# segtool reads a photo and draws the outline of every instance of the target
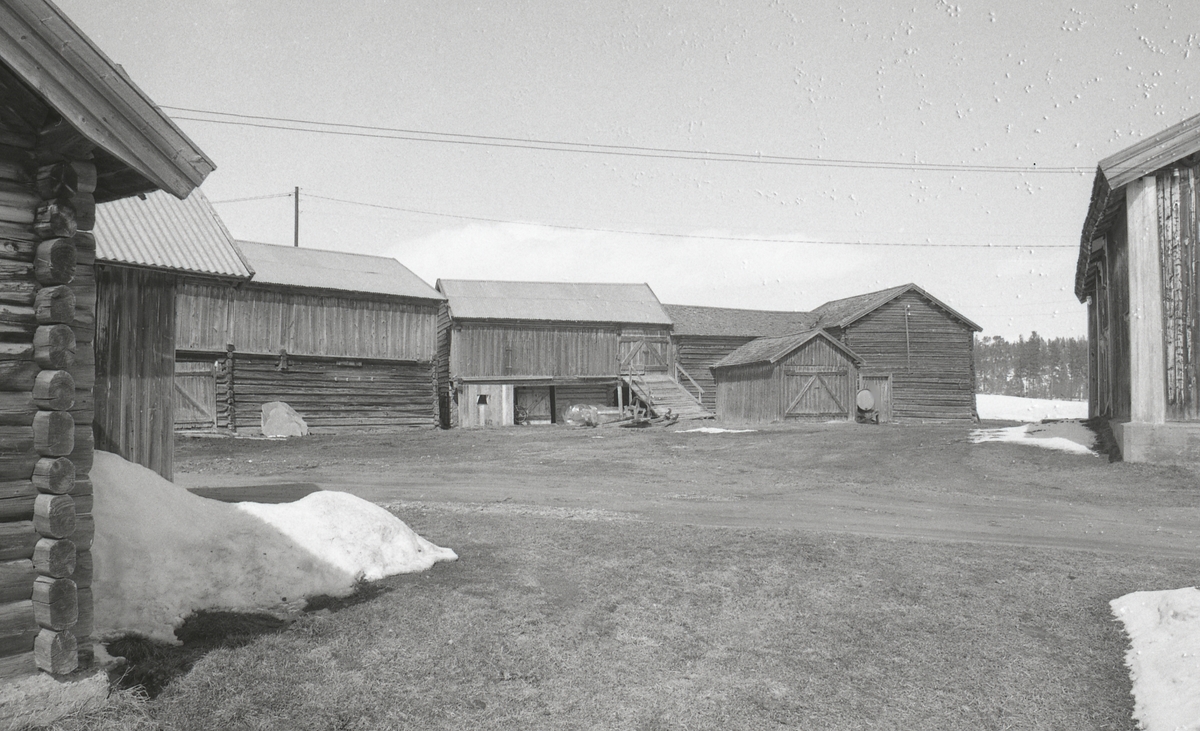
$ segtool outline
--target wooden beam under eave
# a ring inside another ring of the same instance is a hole
[[[25,82],[80,133],[162,189],[182,198],[199,185],[216,166],[88,38],[55,8],[42,0],[10,0],[0,4],[0,58]]]

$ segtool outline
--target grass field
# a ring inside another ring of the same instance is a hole
[[[870,729],[1134,729],[1124,638],[1106,603],[1131,590],[1194,585],[1199,571],[1195,558],[1165,558],[1152,552],[1002,545],[1003,541],[874,536],[766,519],[780,509],[797,510],[796,494],[817,495],[848,484],[855,511],[888,513],[904,499],[919,501],[921,511],[1017,492],[1025,511],[1039,499],[1052,507],[1067,502],[1120,516],[1141,508],[1194,516],[1199,491],[1194,475],[1176,468],[1145,468],[1009,445],[969,445],[950,427],[834,431],[805,427],[767,431],[731,450],[728,442],[681,442],[688,434],[635,436],[550,429],[376,437],[273,443],[199,441],[182,446],[180,463],[231,475],[249,458],[258,476],[310,474],[316,482],[358,472],[381,491],[380,463],[413,463],[411,471],[395,471],[394,509],[420,534],[459,553],[460,561],[377,583],[370,599],[308,613],[289,625],[205,652],[158,697],[124,713],[129,728],[232,729]],[[634,445],[677,457],[677,469],[637,470],[600,454]],[[448,473],[463,487],[437,490],[432,475]],[[562,465],[588,468],[577,482]],[[678,444],[705,444],[680,458]],[[87,722],[69,728],[121,728]],[[875,494],[879,508],[860,507]],[[895,457],[881,468],[879,453]],[[321,464],[322,453],[342,455]]]

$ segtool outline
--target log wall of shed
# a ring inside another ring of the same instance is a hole
[[[95,426],[97,447],[153,470],[169,480],[173,479],[174,369],[175,290],[176,278],[173,274],[142,269],[101,265],[97,268],[96,403]]]
[[[917,293],[910,291],[889,302],[834,334],[863,359],[862,372],[893,375],[892,411],[894,420],[969,420],[975,417],[973,344],[975,331]]]
[[[717,407],[717,388],[710,367],[724,357],[738,348],[754,339],[753,337],[716,337],[694,336],[675,336],[675,360],[704,391],[699,395],[701,403],[706,409],[715,412]],[[679,382],[695,395],[695,390],[686,378],[680,377]]]
[[[237,286],[183,279],[180,284],[177,308],[177,349],[219,352],[232,342],[239,352],[273,354],[285,349],[289,354],[431,362],[435,358],[437,303],[315,293],[252,284]]]

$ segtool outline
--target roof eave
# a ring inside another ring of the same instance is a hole
[[[1112,187],[1105,174],[1102,166],[1098,166],[1095,176],[1088,210],[1081,233],[1080,246],[1075,279],[1075,294],[1080,303],[1087,300],[1086,284],[1087,274],[1091,252],[1091,242],[1100,232],[1098,226],[1114,196],[1121,189]]]
[[[155,186],[183,199],[215,169],[214,163],[130,80],[123,70],[98,49],[58,8],[45,0],[10,0],[0,5],[0,50],[6,63],[80,134],[140,174]]]

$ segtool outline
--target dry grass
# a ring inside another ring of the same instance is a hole
[[[572,520],[521,513],[426,511],[410,518],[421,532],[458,548],[462,560],[422,574],[387,579],[381,597],[333,612],[309,615],[285,630],[240,647],[214,650],[149,706],[166,728],[339,729],[855,729],[1132,729],[1128,680],[1122,665],[1124,639],[1108,612],[1107,599],[1147,585],[1175,586],[1194,577],[1194,564],[1126,560],[1095,554],[799,534],[784,531],[680,527],[619,520]]]

